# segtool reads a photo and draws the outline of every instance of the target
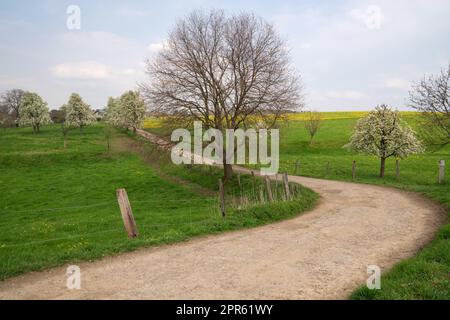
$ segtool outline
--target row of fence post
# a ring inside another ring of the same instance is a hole
[[[138,232],[136,224],[126,190],[124,189],[118,189],[116,192],[119,206],[121,213],[123,222],[128,235],[130,238],[134,238],[138,236]],[[223,217],[226,216],[225,191],[222,179],[218,179],[219,187],[220,210]],[[284,173],[282,177],[284,188],[284,200],[288,201],[292,199],[289,185],[288,174]],[[438,176],[438,183],[440,184],[444,182],[445,174],[445,160],[440,160],[438,164],[439,169]],[[270,180],[269,176],[265,176],[265,184],[269,202],[274,202],[274,199]],[[356,180],[356,161],[353,159],[352,166],[352,179]],[[396,163],[396,178],[399,179],[400,173],[400,168],[399,161],[397,158]],[[260,194],[261,202],[264,202],[264,196],[263,183],[260,186]],[[298,159],[295,163],[295,174],[298,174],[300,166],[300,162]],[[253,187],[255,188],[256,184],[256,178],[254,172],[251,171]],[[238,183],[240,190],[242,187],[240,173],[238,173],[237,176]],[[276,189],[278,186],[278,179],[276,179]]]
[[[218,180],[219,189],[220,211],[221,209],[222,216],[226,216],[225,189],[224,188],[223,179]],[[292,199],[289,184],[288,174],[284,173],[282,177],[283,182],[284,186],[284,200],[288,201]],[[274,198],[271,184],[270,179],[267,175],[264,179],[265,181],[265,186],[269,202],[274,202]],[[264,183],[260,185],[259,192],[260,201],[263,202],[265,201],[264,190]],[[254,171],[251,171],[252,181],[254,190],[256,186],[256,179]],[[242,188],[240,176],[240,173],[237,173],[237,179],[239,188]],[[278,179],[276,179],[276,184],[277,182],[276,188],[278,185]]]
[[[445,174],[445,160],[440,160],[438,163],[438,183],[441,184],[444,182]],[[396,162],[395,173],[396,179],[400,179],[400,160],[396,158]],[[356,162],[354,159],[352,162],[352,180],[356,180],[356,168],[357,170]],[[299,175],[300,165],[300,161],[296,160],[294,165],[295,165],[294,171],[295,175]],[[326,168],[326,172],[329,173],[329,162],[327,162]]]

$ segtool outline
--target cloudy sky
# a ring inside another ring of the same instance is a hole
[[[302,76],[308,109],[321,110],[365,110],[381,103],[386,103],[404,110],[410,84],[427,74],[436,73],[450,62],[450,0],[342,1],[276,1],[172,0],[122,1],[0,0],[0,91],[16,87],[37,92],[54,108],[60,107],[72,92],[79,92],[93,108],[103,108],[109,96],[118,96],[125,90],[135,88],[138,82],[145,81],[144,60],[151,57],[160,47],[176,20],[194,9],[220,8],[229,13],[251,11],[273,23],[290,48],[294,65]],[[80,7],[81,29],[68,29],[67,21],[71,14],[66,11],[71,4]]]

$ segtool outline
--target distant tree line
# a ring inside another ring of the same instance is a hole
[[[31,127],[34,133],[38,134],[43,126],[52,123],[58,123],[62,125],[64,138],[70,129],[77,128],[82,132],[84,127],[100,119],[100,110],[93,111],[90,105],[84,102],[81,96],[76,93],[72,93],[67,102],[57,110],[49,110],[48,105],[37,93],[25,91],[21,89],[12,89],[3,93],[0,97],[0,126],[5,127],[12,127],[27,126]],[[140,97],[138,91],[127,91],[120,98],[109,98],[105,114],[105,119],[109,123],[121,127],[129,128],[134,131],[142,126],[146,110],[144,102]]]

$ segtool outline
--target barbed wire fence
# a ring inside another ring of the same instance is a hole
[[[21,234],[22,243],[17,242],[17,238],[8,235],[0,244],[0,249],[40,245],[83,238],[94,238],[100,235],[117,233],[117,238],[126,236],[127,232],[128,211],[125,209],[126,218],[122,224],[120,220],[120,212],[125,217],[116,198],[109,201],[104,201],[83,205],[77,205],[47,208],[43,205],[33,209],[21,209],[15,210],[6,208],[0,211],[0,232],[9,231],[9,234]],[[140,232],[149,233],[153,230],[165,228],[169,231],[182,228],[221,226],[225,221],[220,213],[221,200],[220,193],[215,196],[199,199],[161,199],[133,200],[132,204],[137,214],[137,228]],[[239,188],[230,190],[224,194],[224,204],[228,211],[233,210],[244,210],[259,205],[268,203],[287,200],[283,190],[283,185],[279,181],[278,175],[267,184],[264,180],[253,175],[251,179],[241,179],[239,174]],[[289,189],[295,199],[299,193],[296,184],[289,183]],[[104,225],[105,229],[97,230]],[[61,232],[65,235],[58,236]],[[132,212],[130,204],[129,212]],[[32,237],[42,237],[37,239]]]
[[[373,169],[369,169],[369,164],[353,159],[349,161],[347,166],[340,164],[336,165],[331,158],[321,162],[313,161],[308,162],[298,159],[296,160],[279,160],[280,167],[280,171],[289,173],[298,176],[302,176],[306,172],[313,177],[321,176],[326,177],[336,176],[341,177],[346,175],[354,181],[358,180],[358,172],[366,173],[369,171],[373,174]],[[430,173],[430,183],[444,184],[446,180],[445,181],[446,164],[445,160],[439,160],[436,164],[436,169],[435,173]],[[400,165],[401,159],[395,159],[394,177],[397,181],[401,179],[400,171],[401,167]]]
[[[176,228],[192,227],[203,225],[209,228],[212,224],[219,225],[224,222],[221,213],[221,206],[225,207],[227,212],[238,210],[245,210],[259,205],[295,199],[301,196],[301,188],[298,184],[287,181],[287,172],[302,176],[304,163],[299,160],[285,160],[280,162],[280,168],[286,173],[273,176],[268,183],[265,179],[251,174],[244,179],[237,173],[238,188],[223,190],[223,198],[219,193],[215,196],[199,199],[163,199],[133,200],[132,203],[137,213],[137,228],[144,233],[151,233],[152,230],[164,228],[170,231]],[[36,245],[81,238],[93,238],[102,234],[117,233],[117,238],[126,236],[126,229],[120,220],[120,209],[116,198],[108,201],[103,201],[81,205],[47,208],[43,205],[33,209],[0,209],[0,233],[7,232],[24,235],[27,240],[20,243],[12,236],[5,237],[0,243],[0,249]],[[72,234],[43,239],[32,239],[33,235],[46,236],[53,231],[39,230],[47,228],[49,224],[56,235],[60,229],[72,231]],[[337,170],[330,160],[322,164],[322,169],[325,175],[331,174]],[[349,164],[348,173],[353,180],[357,180],[357,164],[354,160]],[[445,162],[439,161],[438,182],[444,183]],[[105,229],[92,231],[88,230],[101,228],[105,224]],[[396,166],[396,177],[400,175]],[[197,215],[198,210],[203,213]],[[29,233],[31,239],[27,239]],[[98,218],[97,222],[93,217]],[[186,219],[186,210],[188,214]]]

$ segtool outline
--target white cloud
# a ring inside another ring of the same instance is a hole
[[[88,79],[103,79],[108,78],[111,74],[109,67],[100,63],[93,61],[83,61],[85,62],[80,62],[60,64],[54,66],[50,68],[50,72],[57,77],[63,78]]]
[[[138,71],[132,68],[114,68],[110,66],[94,61],[81,61],[83,62],[65,63],[56,65],[50,68],[51,73],[55,76],[60,78],[73,79],[82,79],[86,80],[89,79],[100,80],[107,79],[120,76],[134,76],[138,74]]]
[[[410,90],[411,85],[410,81],[398,78],[390,78],[392,79],[387,79],[385,82],[385,87],[392,89]]]
[[[22,88],[31,86],[30,85],[30,83],[32,83],[34,79],[31,77],[16,77],[4,75],[0,75],[0,86],[9,86],[11,87],[15,86],[19,86]]]
[[[152,53],[156,53],[164,48],[165,44],[165,42],[154,42],[156,43],[152,43],[147,46],[147,50],[151,52]]]
[[[355,19],[365,24],[368,29],[373,30],[380,29],[384,20],[384,16],[382,10],[379,6],[374,5],[370,5],[364,10],[358,9],[354,9],[350,11],[350,16]]]

